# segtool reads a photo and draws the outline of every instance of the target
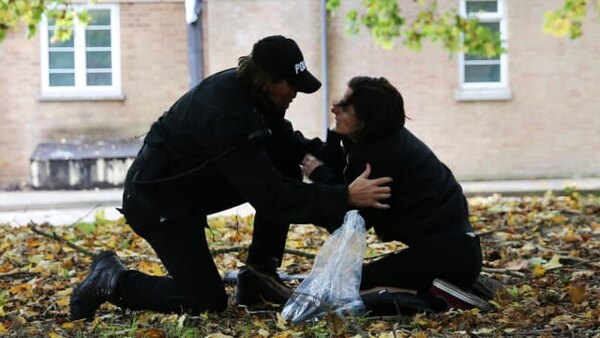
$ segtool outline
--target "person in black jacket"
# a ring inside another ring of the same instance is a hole
[[[368,290],[384,288],[414,290],[420,293],[427,293],[435,279],[439,279],[461,290],[467,290],[479,275],[482,265],[482,255],[478,237],[473,232],[469,219],[468,205],[461,187],[448,167],[438,159],[431,149],[405,127],[405,115],[403,99],[397,89],[384,78],[356,77],[350,80],[342,100],[334,104],[331,110],[335,118],[335,124],[328,133],[327,149],[320,159],[312,154],[306,155],[303,161],[303,171],[313,182],[342,184],[357,178],[368,163],[373,167],[373,177],[392,177],[391,199],[383,201],[391,207],[387,209],[363,208],[359,209],[368,227],[373,227],[379,238],[384,241],[396,240],[408,245],[407,249],[393,253],[363,266],[361,289],[364,293]],[[325,225],[331,232],[342,223],[338,220]]]
[[[125,183],[122,212],[132,229],[150,243],[168,272],[168,276],[151,276],[135,270],[126,270],[113,251],[103,252],[95,257],[87,277],[75,288],[71,297],[71,315],[73,319],[92,318],[100,305],[107,301],[122,307],[137,310],[147,309],[159,312],[187,312],[196,314],[204,310],[224,310],[227,305],[227,295],[205,239],[206,215],[249,201],[256,210],[253,236],[245,267],[239,272],[236,296],[237,303],[248,305],[263,301],[284,302],[289,290],[285,289],[277,278],[276,270],[283,255],[289,223],[309,223],[330,222],[340,218],[349,206],[384,208],[388,206],[377,202],[389,197],[388,178],[368,179],[368,169],[349,185],[312,185],[301,182],[300,161],[307,152],[318,152],[322,142],[307,139],[284,119],[285,111],[298,92],[313,93],[320,87],[320,83],[307,69],[300,49],[293,40],[282,36],[269,36],[255,43],[251,54],[238,59],[238,67],[225,70],[208,77],[181,97],[151,127],[145,138],[143,146],[128,172]]]

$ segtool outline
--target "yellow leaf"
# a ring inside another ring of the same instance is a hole
[[[61,307],[67,307],[69,304],[70,298],[68,297],[65,297],[57,299],[56,304],[60,306]]]
[[[143,260],[139,263],[138,267],[138,271],[139,270],[150,275],[160,276],[165,274],[164,273],[162,267],[159,263],[145,260]]]
[[[33,295],[32,286],[29,284],[25,283],[23,284],[17,285],[13,287],[8,291],[13,294],[22,295],[28,297],[34,296]]]
[[[598,223],[594,221],[591,223],[591,227],[594,234],[600,234],[600,223]]]
[[[56,292],[55,295],[60,297],[64,297],[69,296],[72,294],[73,290],[73,288],[66,288],[68,289],[61,290]]]
[[[413,323],[417,325],[424,326],[428,324],[428,322],[424,315],[422,314],[416,314],[413,319]]]
[[[570,285],[569,290],[569,294],[572,302],[576,304],[583,302],[585,299],[585,293],[586,289],[585,284],[581,283],[578,283]]]
[[[0,333],[5,333],[9,332],[7,330],[1,322],[0,324]]]
[[[52,332],[50,333],[48,333],[48,337],[51,338],[64,338],[60,335]]]
[[[578,242],[582,241],[582,237],[579,235],[574,233],[574,232],[573,228],[569,227],[565,236],[563,236],[562,240],[568,243],[570,243]]]
[[[75,323],[71,322],[66,322],[64,323],[63,323],[61,327],[64,329],[66,329],[71,330],[75,328]]]
[[[540,277],[545,275],[546,271],[546,269],[541,265],[535,265],[533,268],[533,273],[535,277]]]
[[[146,329],[140,329],[136,330],[135,334],[135,338],[165,338],[166,336],[166,332],[160,329],[153,328],[150,328]]]
[[[276,313],[277,321],[276,325],[278,329],[283,330],[287,330],[286,321],[281,314],[282,313],[278,313],[280,312]]]

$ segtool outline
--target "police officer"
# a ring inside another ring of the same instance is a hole
[[[72,319],[92,318],[100,305],[107,301],[122,307],[137,310],[146,309],[165,313],[178,312],[198,313],[204,310],[224,310],[227,306],[227,297],[219,274],[209,251],[205,235],[206,215],[249,201],[256,211],[253,236],[245,267],[239,273],[236,294],[236,303],[249,305],[264,301],[283,303],[289,292],[277,278],[276,270],[283,255],[289,222],[326,224],[341,217],[350,206],[384,208],[389,207],[379,202],[390,197],[389,178],[369,179],[370,167],[350,185],[303,184],[299,164],[306,153],[318,154],[322,143],[318,140],[308,140],[283,117],[298,92],[313,93],[322,85],[308,70],[298,45],[291,39],[279,35],[266,37],[255,43],[251,54],[238,59],[238,67],[225,70],[208,77],[181,97],[151,127],[145,138],[143,146],[127,174],[124,191],[122,211],[129,225],[152,246],[168,272],[169,276],[151,276],[135,270],[127,270],[112,251],[103,252],[95,257],[87,276],[74,290],[70,300]]]

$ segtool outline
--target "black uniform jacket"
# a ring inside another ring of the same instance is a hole
[[[302,183],[300,179],[299,164],[304,154],[309,151],[318,151],[322,143],[305,139],[300,132],[294,131],[290,123],[283,118],[283,112],[261,105],[240,86],[235,69],[229,69],[210,76],[184,95],[153,124],[145,139],[144,146],[128,172],[124,195],[124,209],[127,216],[127,206],[132,204],[163,218],[194,218],[229,208],[248,201],[256,210],[272,220],[299,223],[315,223],[341,219],[347,208],[347,187],[343,185],[314,185]]]
[[[383,240],[397,240],[411,246],[443,239],[472,231],[468,218],[468,206],[460,186],[449,169],[441,162],[429,148],[405,127],[389,136],[365,144],[355,143],[332,132],[328,134],[327,149],[324,155],[326,166],[317,167],[309,177],[316,182],[336,182],[351,181],[363,172],[367,163],[371,164],[372,172],[370,178],[389,176],[393,178],[391,185],[391,199],[382,202],[389,204],[391,208],[382,210],[370,208],[360,210],[360,214],[364,217],[368,227],[373,226],[378,236]],[[334,222],[328,229],[332,230],[338,222]]]

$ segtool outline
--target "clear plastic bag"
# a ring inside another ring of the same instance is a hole
[[[310,275],[297,287],[286,303],[282,311],[282,315],[286,320],[290,320],[294,323],[320,317],[331,312],[336,312],[343,315],[348,314],[356,315],[364,313],[364,305],[359,294],[362,271],[362,263],[366,248],[366,232],[364,220],[355,209],[346,213],[343,225],[332,233],[321,248],[315,259]]]

